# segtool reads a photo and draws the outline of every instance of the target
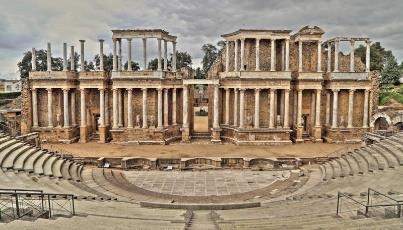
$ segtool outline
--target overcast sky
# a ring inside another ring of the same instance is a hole
[[[318,0],[307,1],[299,0],[284,0],[280,1],[258,0],[166,0],[146,0],[142,1],[108,0],[97,1],[80,0],[0,0],[0,76],[17,71],[17,63],[21,58],[24,52],[34,47],[38,49],[45,48],[48,41],[52,43],[52,51],[55,56],[61,56],[62,42],[78,47],[79,39],[86,39],[86,60],[91,59],[98,51],[97,39],[102,38],[106,40],[105,51],[111,53],[111,29],[160,28],[178,36],[178,50],[188,52],[192,55],[194,66],[199,66],[202,57],[201,46],[206,43],[215,43],[220,39],[220,35],[243,28],[264,29],[289,29],[295,32],[300,28],[306,25],[317,25],[325,31],[325,39],[335,36],[368,36],[374,41],[380,41],[384,47],[392,50],[399,62],[403,61],[403,0],[337,0],[332,1]],[[141,53],[140,46],[140,41],[133,41],[133,53],[135,61],[139,62]],[[156,41],[149,41],[149,58],[156,56]],[[127,47],[126,43],[123,43],[123,55]]]

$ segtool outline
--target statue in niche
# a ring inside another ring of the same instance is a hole
[[[57,118],[56,123],[57,121],[57,126],[60,127],[61,127],[61,114],[59,113],[57,113],[56,118]]]
[[[252,127],[253,125],[253,117],[249,112],[246,117],[246,123],[248,127]]]
[[[155,127],[155,119],[154,115],[150,115],[149,118],[150,127],[156,128]]]
[[[141,119],[140,121],[140,116],[138,113],[136,116],[136,126],[137,128],[140,127]]]
[[[345,120],[344,116],[340,116],[340,120],[339,127],[347,127],[347,124]]]
[[[282,126],[281,117],[280,115],[277,115],[277,120],[276,121],[277,127],[281,127]]]

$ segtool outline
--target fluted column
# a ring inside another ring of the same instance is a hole
[[[303,56],[302,53],[303,49],[302,45],[302,41],[299,41],[298,44],[299,49],[297,50],[299,50],[298,53],[298,71],[301,72],[303,71],[303,59],[302,61]]]
[[[325,122],[326,126],[330,125],[330,112],[331,98],[331,94],[328,92],[326,92],[326,113]]]
[[[131,42],[133,40],[130,38],[127,39],[128,47],[128,64],[127,71],[132,71],[132,46]]]
[[[315,118],[315,126],[317,127],[321,127],[321,122],[320,118],[321,110],[320,108],[321,104],[321,91],[322,90],[318,89],[316,91],[316,106],[315,113],[316,111]]]
[[[64,128],[68,128],[70,127],[69,112],[68,98],[69,94],[69,89],[63,89],[63,100],[64,116]]]
[[[143,43],[143,70],[147,70],[147,39],[145,38],[142,39]]]
[[[355,41],[353,40],[350,41],[351,46],[350,55],[350,72],[355,72],[355,65],[354,61],[355,55],[354,57],[355,45]]]
[[[120,39],[118,39],[118,71],[122,71],[122,40]]]
[[[269,119],[269,128],[274,128],[274,123],[275,115],[274,110],[275,112],[274,99],[275,96],[274,95],[276,91],[275,89],[270,89],[269,98],[270,103],[268,104],[270,104]]]
[[[254,128],[259,128],[260,126],[260,89],[255,89],[255,103],[254,120]]]
[[[163,118],[162,111],[163,113],[162,104],[162,89],[158,88],[160,89],[157,89],[158,93],[158,102],[157,117],[158,123],[157,127],[158,129],[162,129],[163,127]]]
[[[162,71],[162,54],[161,43],[161,39],[158,38],[157,41],[158,52],[157,63],[157,71]]]
[[[85,90],[86,89],[82,88],[80,90],[80,122],[80,127],[86,127],[86,103],[85,94]]]
[[[260,69],[260,39],[256,39],[256,64],[255,71],[259,71]]]
[[[172,64],[171,62],[172,67],[172,71],[175,72],[176,72],[177,69],[176,68],[177,59],[176,46],[176,42],[172,42],[173,53],[172,56]]]
[[[51,128],[53,127],[53,111],[52,106],[53,108],[52,101],[52,88],[48,88],[47,90],[48,94],[48,112],[47,110],[48,114],[48,127]]]
[[[117,40],[115,39],[113,39],[113,71],[117,71]]]
[[[334,63],[334,71],[332,72],[339,72],[339,62],[338,57],[339,59],[338,55],[339,57],[339,41],[335,41],[335,49],[334,60],[335,58]]]
[[[76,96],[75,90],[72,90],[70,93],[70,99],[71,115],[71,123],[74,128],[77,124],[76,119],[76,105],[75,94]]]
[[[133,90],[132,88],[128,88],[127,91],[128,96],[127,99],[127,128],[133,128],[133,120],[132,103],[132,98],[133,94],[132,90]]]
[[[332,118],[332,128],[337,128],[338,126],[337,121],[338,123],[338,94],[339,90],[337,89],[332,90],[333,92],[333,101]]]
[[[99,89],[100,106],[99,111],[100,115],[99,120],[99,127],[105,127],[105,102],[104,89],[102,88]]]
[[[331,45],[331,44],[329,41],[327,45],[328,46],[327,50],[328,54],[327,61],[327,72],[332,72],[331,69],[331,48],[332,50]]]
[[[317,72],[321,72],[322,70],[321,71],[322,66],[321,68],[322,54],[322,49],[321,51],[322,46],[322,42],[320,41],[318,41],[318,52],[317,56],[318,54],[317,63]]]
[[[245,70],[244,65],[244,54],[245,50],[244,46],[245,42],[245,39],[241,39],[241,49],[240,66],[241,64],[240,69],[240,71],[244,71]]]
[[[109,107],[109,90],[107,89],[105,89],[105,94],[104,92],[105,96],[104,98],[105,102],[105,125],[108,126],[110,125]]]
[[[167,56],[168,58],[167,53],[167,42],[168,41],[164,40],[164,71],[167,71],[168,69],[168,60]]]
[[[364,96],[364,100],[363,104],[364,102],[363,109],[363,128],[368,128],[368,113],[369,91],[368,89],[365,89]]]
[[[370,70],[370,46],[371,42],[370,41],[366,41],[366,72],[369,72]]]
[[[172,124],[175,125],[177,124],[177,114],[176,116],[177,110],[176,112],[177,108],[177,101],[176,88],[173,88],[172,91]]]
[[[298,95],[297,116],[297,127],[300,127],[302,124],[302,101],[303,91],[302,89],[298,89]]]
[[[233,121],[233,125],[236,127],[238,124],[238,89],[234,88],[234,108]]]
[[[32,52],[31,61],[32,71],[36,71],[37,70],[36,63],[36,52],[35,48],[32,48]]]
[[[283,124],[284,122],[283,127],[285,128],[289,128],[289,103],[290,105],[289,100],[289,95],[290,91],[289,89],[285,89],[284,92],[284,117]]]
[[[85,70],[85,59],[84,46],[85,40],[79,40],[80,44],[80,72],[84,72]]]
[[[349,96],[348,113],[348,126],[346,127],[351,128],[353,127],[353,114],[354,98],[354,92],[355,90],[350,89],[349,92]]]
[[[143,114],[142,128],[148,128],[147,111],[147,88],[142,88],[142,116]]]
[[[214,85],[214,100],[213,104],[214,108],[213,124],[213,128],[217,129],[220,128],[219,121],[219,85]]]
[[[270,67],[270,71],[275,71],[276,69],[276,54],[275,56],[276,50],[275,44],[275,39],[271,39],[271,51],[270,55],[271,53]]]
[[[164,106],[163,110],[164,120],[164,125],[165,127],[169,126],[169,106],[168,101],[169,89],[167,88],[165,89],[164,90]]]
[[[225,90],[225,125],[229,125],[229,110],[230,94],[230,90],[231,89],[227,88]]]
[[[113,97],[112,95],[113,99],[113,127],[111,128],[116,129],[118,128],[118,94],[117,96],[118,92],[118,89],[114,88],[113,91]]]
[[[285,71],[289,71],[289,41],[291,40],[287,39],[284,41],[286,41],[285,46],[286,51],[285,52]]]
[[[47,71],[52,71],[52,67],[51,56],[52,55],[51,50],[51,43],[48,42],[47,45]]]
[[[238,71],[238,40],[234,40],[234,71]]]
[[[188,87],[187,85],[184,85],[183,90],[183,128],[187,128],[189,127],[188,114],[188,96],[189,92]]]
[[[63,43],[63,71],[68,71],[68,66],[67,51],[67,43]]]
[[[35,89],[32,89],[32,106],[33,128],[37,128],[38,126],[38,114],[37,97],[37,89],[33,88]]]
[[[123,101],[122,96],[122,92],[124,92],[123,89],[118,89],[118,125],[119,127],[123,127],[123,107],[122,105]]]
[[[103,44],[104,40],[103,39],[99,39],[99,56],[100,62],[99,69],[100,71],[104,71],[104,59],[103,48]]]
[[[71,71],[75,71],[75,55],[74,46],[71,46],[70,49],[70,69]]]
[[[225,72],[229,72],[229,41],[225,41],[226,49],[226,54],[225,59],[226,57],[225,61],[226,59],[225,66]]]
[[[239,128],[244,128],[244,122],[245,106],[244,101],[245,93],[245,89],[240,89],[240,104],[239,108],[240,106],[239,113]]]

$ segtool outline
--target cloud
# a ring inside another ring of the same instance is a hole
[[[4,7],[0,11],[0,73],[16,72],[16,63],[25,51],[29,50],[33,47],[39,48],[45,48],[48,41],[52,42],[53,54],[60,56],[63,42],[73,45],[79,46],[79,39],[86,39],[86,59],[91,59],[98,51],[98,39],[103,37],[106,41],[105,48],[106,52],[111,52],[111,29],[122,28],[162,28],[178,36],[178,50],[188,51],[194,59],[194,64],[198,65],[202,56],[201,46],[206,43],[215,43],[221,39],[219,35],[243,28],[288,29],[295,31],[305,25],[318,25],[326,31],[325,39],[335,36],[367,36],[375,41],[379,41],[388,49],[392,50],[398,60],[403,61],[403,17],[401,13],[403,2],[398,0],[383,1],[369,0],[331,0],[327,1],[319,0],[306,1],[288,0],[279,1],[257,0],[246,1],[242,0],[207,0],[201,1],[173,0],[169,1],[153,0],[134,1],[122,0],[61,0],[57,1],[47,0],[22,0],[16,1],[0,0],[0,4]],[[133,52],[135,60],[140,61],[141,41],[133,41]],[[156,56],[156,41],[149,40],[149,58]],[[126,47],[124,42],[122,55],[126,55]]]

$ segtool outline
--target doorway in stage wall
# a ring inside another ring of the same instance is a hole
[[[193,139],[198,138],[209,139],[210,137],[210,131],[208,125],[208,117],[209,109],[208,102],[209,104],[208,91],[208,86],[206,85],[194,85],[193,88],[193,124],[192,137]]]

